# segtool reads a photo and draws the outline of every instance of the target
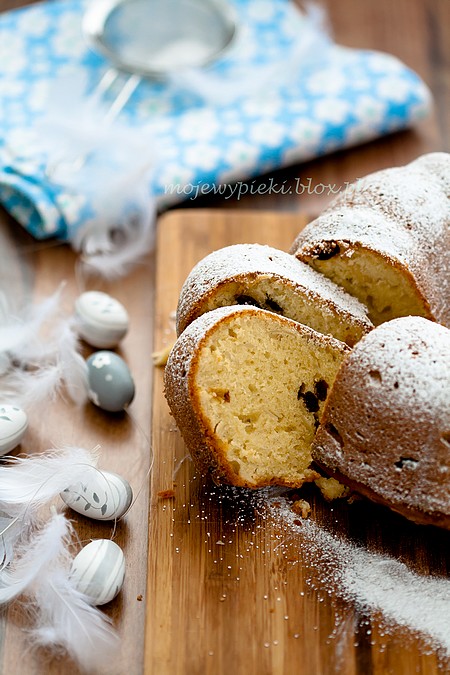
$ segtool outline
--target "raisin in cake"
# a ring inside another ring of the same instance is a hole
[[[296,487],[319,476],[310,467],[311,457],[310,448],[327,394],[343,359],[351,348],[332,337],[322,335],[307,327],[271,312],[253,307],[226,307],[216,309],[201,316],[188,326],[178,339],[169,357],[165,372],[165,395],[186,444],[199,470],[211,474],[215,482],[255,488],[270,485]]]
[[[328,397],[320,426],[315,437],[312,454],[316,462],[329,473],[353,489],[419,523],[431,523],[450,529],[450,329],[420,317],[404,317],[383,324],[362,339],[343,363]]]
[[[344,190],[323,214],[304,229],[298,236],[291,250],[298,259],[309,264],[361,300],[369,308],[369,317],[377,325],[392,318],[409,315],[419,315],[450,326],[450,153],[434,153],[420,157],[406,166],[383,170],[367,176]]]
[[[227,247],[214,252],[199,262],[188,276],[181,291],[177,312],[177,334],[181,333],[189,323],[201,315],[218,307],[234,305],[251,305],[274,312],[309,326],[324,334],[330,334],[352,346],[373,327],[367,316],[367,311],[360,303],[331,281],[305,264],[298,261],[295,257],[271,247],[257,244],[241,244]]]

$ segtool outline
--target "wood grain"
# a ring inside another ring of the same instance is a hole
[[[316,569],[306,554],[301,537],[293,537],[256,506],[251,491],[215,487],[196,474],[163,396],[163,372],[159,368],[154,377],[153,442],[155,457],[151,486],[150,534],[145,659],[145,672],[152,675],[210,674],[219,675],[256,673],[282,675],[328,675],[336,672],[350,675],[423,673],[429,675],[447,670],[433,651],[426,654],[422,640],[399,627],[384,631],[376,615],[358,613],[355,608],[339,599],[339,588],[322,583],[320,565]],[[194,264],[212,250],[232,243],[253,242],[267,243],[286,250],[306,220],[294,215],[265,212],[179,211],[167,215],[160,220],[156,277],[155,345],[159,350],[174,340],[172,317],[182,282]],[[305,493],[313,508],[311,518],[330,531],[376,551],[382,551],[402,560],[420,574],[448,575],[446,553],[450,539],[449,534],[415,526],[383,509],[365,502],[328,504],[311,488]],[[173,496],[157,494],[172,489]]]

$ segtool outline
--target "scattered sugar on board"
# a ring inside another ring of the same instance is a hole
[[[435,653],[439,670],[446,673],[450,656],[450,580],[437,577],[423,577],[411,571],[407,565],[391,557],[373,553],[329,532],[313,520],[302,520],[292,510],[292,495],[283,488],[266,488],[254,492],[231,487],[206,485],[198,475],[190,475],[189,470],[186,477],[191,485],[190,492],[198,495],[196,500],[178,503],[176,516],[174,505],[170,510],[173,519],[179,521],[182,510],[186,512],[186,523],[200,519],[205,522],[205,545],[214,565],[223,568],[223,574],[238,584],[247,564],[246,557],[262,556],[271,567],[274,555],[286,557],[293,572],[296,564],[301,565],[303,578],[308,589],[316,594],[319,602],[323,602],[327,597],[333,608],[335,626],[326,640],[335,642],[335,662],[337,666],[345,656],[347,637],[355,635],[355,647],[361,638],[369,640],[382,653],[386,648],[390,637],[417,645],[424,656]],[[239,531],[243,536],[242,544],[233,561],[229,552]],[[268,603],[270,598],[278,600],[278,586],[269,586],[265,589],[264,602]],[[218,602],[223,603],[229,601],[230,589],[237,593],[237,587],[223,587],[227,591],[218,596]],[[270,522],[277,530],[270,535],[270,542],[261,536]],[[181,464],[186,467],[185,456],[177,466],[177,474]],[[292,638],[299,638],[300,634],[293,631]],[[295,560],[292,555],[293,550],[299,552]],[[182,547],[176,547],[176,553],[182,553]],[[356,612],[348,611],[353,606]],[[288,578],[282,584],[288,585]]]
[[[268,499],[266,503],[272,517],[301,539],[301,550],[320,573],[322,583],[331,582],[343,599],[354,603],[360,611],[374,610],[381,613],[386,628],[396,625],[405,627],[414,632],[420,633],[433,648],[442,650],[450,657],[450,579],[422,576],[410,570],[407,565],[393,558],[381,555],[356,546],[328,532],[312,520],[299,521],[289,502],[284,497],[276,496]]]

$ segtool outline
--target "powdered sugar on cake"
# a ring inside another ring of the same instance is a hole
[[[327,211],[338,206],[369,208],[400,225],[416,239],[425,242],[427,238],[439,236],[448,222],[450,207],[447,194],[434,175],[423,169],[419,159],[406,167],[386,169],[365,177],[339,195]],[[386,245],[389,245],[389,237],[385,230]],[[450,160],[446,172],[450,173]],[[363,221],[359,226],[365,230]]]
[[[425,304],[426,312],[421,314],[447,324],[450,320],[449,307],[450,281],[450,154],[436,153],[422,156],[407,166],[383,170],[367,176],[350,186],[331,203],[327,210],[301,232],[290,250],[301,259],[312,264],[317,260],[327,260],[335,255],[330,246],[344,258],[349,258],[361,250],[372,252],[375,257],[397,269]],[[377,293],[375,280],[372,280],[373,292]],[[359,291],[364,290],[355,287],[355,294],[361,297]],[[330,276],[334,279],[331,267]]]
[[[384,503],[417,522],[432,522],[448,528],[450,520],[450,329],[420,317],[403,317],[380,325],[361,340],[346,360],[337,377],[327,402],[321,427],[317,431],[312,455],[320,464],[364,494]]]
[[[370,326],[367,316],[367,310],[361,303],[327,278],[289,254],[268,246],[257,244],[239,244],[217,250],[199,262],[193,269],[181,290],[178,313],[181,315],[186,313],[186,307],[192,303],[192,299],[202,297],[226,282],[243,280],[259,275],[265,275],[282,279],[301,289],[304,294],[310,298],[312,302],[332,303],[337,311],[344,311]]]

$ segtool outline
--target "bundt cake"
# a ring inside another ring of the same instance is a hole
[[[360,493],[391,508],[417,523],[429,523],[450,529],[450,329],[420,317],[403,317],[383,324],[364,337],[346,358],[336,378],[325,405],[321,423],[317,431],[312,452],[314,460],[331,475]]]
[[[256,244],[240,244],[223,248],[212,253],[198,263],[189,275],[182,288],[177,309],[177,334],[181,333],[195,318],[215,308],[233,305],[251,305],[271,311],[309,326],[320,333],[329,334],[352,346],[373,327],[366,310],[356,299],[325,277],[287,253],[268,246]]]
[[[299,234],[291,249],[291,253],[331,279],[368,306],[370,320],[376,325],[399,316],[418,315],[450,326],[450,153],[435,153],[423,156],[403,167],[386,169],[367,176],[344,190],[322,214]]]
[[[173,347],[165,369],[165,395],[186,444],[199,470],[211,474],[215,482],[255,488],[270,485],[296,487],[319,476],[310,468],[311,456],[310,448],[328,391],[345,356],[351,348],[332,337],[320,334],[310,328],[266,310],[249,306],[233,307],[215,309],[199,317],[185,329]]]

